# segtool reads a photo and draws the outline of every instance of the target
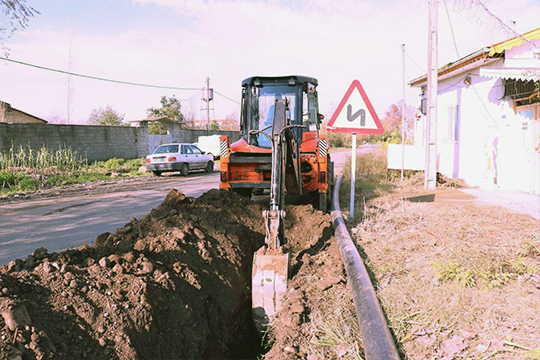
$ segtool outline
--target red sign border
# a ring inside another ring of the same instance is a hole
[[[346,133],[369,134],[384,134],[384,129],[376,113],[363,88],[358,80],[353,80],[347,92],[340,103],[327,125],[327,130],[331,132]],[[356,87],[359,91],[362,98],[364,102],[367,107],[370,114],[374,120],[377,127],[377,129],[369,129],[347,128],[340,127],[338,128],[331,128],[334,123],[344,107],[350,96]]]

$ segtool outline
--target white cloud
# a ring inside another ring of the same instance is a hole
[[[207,75],[216,91],[239,101],[240,83],[244,78],[255,75],[276,75],[299,74],[318,78],[320,85],[321,109],[327,115],[344,94],[353,79],[361,81],[377,112],[382,116],[389,105],[401,99],[401,44],[406,43],[408,79],[423,75],[427,56],[427,1],[421,0],[376,2],[345,0],[309,0],[292,2],[283,0],[254,1],[236,0],[131,0],[137,6],[159,6],[165,14],[173,12],[178,15],[177,27],[164,29],[154,20],[144,27],[128,28],[113,33],[103,29],[73,34],[72,71],[112,79],[180,87],[202,87]],[[0,97],[16,107],[41,116],[66,112],[67,77],[13,64],[1,64],[0,69]],[[83,79],[74,79],[75,116],[82,123],[93,108],[111,105],[129,119],[142,118],[147,107],[157,106],[161,95],[175,95],[179,98],[195,97],[197,92],[173,91],[117,85]],[[11,58],[54,68],[67,69],[69,40],[65,30],[52,25],[37,29],[30,29],[19,37],[20,41],[11,45]],[[486,19],[481,26],[476,23],[483,11],[466,11],[447,0],[460,57],[509,37]],[[536,27],[535,18],[526,14],[540,13],[540,5],[531,0],[517,0],[510,3],[503,0],[485,0],[485,4],[494,13],[517,19],[516,31],[525,32]],[[439,7],[439,65],[457,59],[443,1]],[[217,118],[239,109],[237,104],[216,95],[214,107]],[[407,89],[407,101],[416,105],[418,91]]]

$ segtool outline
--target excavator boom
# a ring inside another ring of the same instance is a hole
[[[249,197],[253,191],[269,191],[270,200],[268,210],[263,211],[266,230],[265,245],[255,253],[253,262],[252,285],[252,301],[254,322],[257,329],[262,333],[281,308],[287,288],[287,280],[289,272],[289,255],[283,251],[283,246],[286,242],[283,221],[285,217],[285,195],[295,195],[314,194],[319,196],[319,209],[326,211],[330,200],[332,175],[332,166],[327,147],[327,137],[324,131],[320,131],[320,122],[323,117],[318,112],[316,79],[302,76],[289,76],[285,77],[253,77],[243,81],[241,124],[242,139],[231,145],[227,136],[220,137],[221,173],[220,188],[236,191]],[[316,130],[311,130],[310,126],[316,126]]]

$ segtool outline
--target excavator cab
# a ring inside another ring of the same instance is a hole
[[[270,199],[269,208],[263,212],[266,228],[265,246],[258,250],[254,257],[252,279],[252,301],[254,321],[258,330],[263,331],[282,306],[282,299],[285,294],[289,265],[289,255],[284,253],[282,246],[286,241],[283,223],[285,216],[285,195],[300,195],[319,194],[319,208],[326,212],[328,208],[333,178],[333,168],[328,151],[327,135],[321,128],[320,123],[323,117],[318,112],[317,88],[318,83],[315,78],[300,76],[286,76],[282,77],[252,77],[242,81],[241,124],[241,139],[231,145],[227,136],[220,137],[220,188],[235,191],[244,195],[250,195],[255,190],[269,191]]]

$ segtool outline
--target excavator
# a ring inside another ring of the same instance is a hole
[[[321,125],[324,116],[318,113],[317,78],[294,75],[292,76],[268,77],[255,76],[242,80],[242,92],[240,126],[241,139],[231,144],[228,136],[220,136],[220,188],[237,192],[245,196],[269,191],[269,209],[262,211],[266,228],[265,245],[255,253],[252,271],[252,302],[254,323],[258,331],[263,332],[283,305],[283,297],[286,291],[289,272],[289,255],[282,250],[286,240],[283,223],[286,195],[307,196],[315,197],[320,210],[326,212],[329,208],[333,178],[333,166],[328,150],[328,141],[325,127]]]

